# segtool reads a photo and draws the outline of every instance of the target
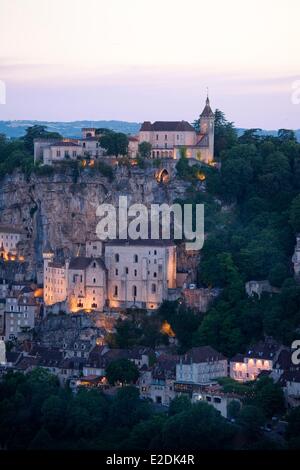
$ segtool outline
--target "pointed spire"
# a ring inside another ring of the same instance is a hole
[[[49,240],[47,240],[46,244],[43,250],[44,253],[51,253],[55,254],[54,253],[50,244]]]
[[[208,94],[208,86],[207,88],[207,95],[206,99],[205,106],[200,116],[203,117],[214,117],[214,114],[210,106],[210,102]]]

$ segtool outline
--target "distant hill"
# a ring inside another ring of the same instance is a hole
[[[0,133],[5,133],[8,137],[13,138],[21,137],[25,134],[26,128],[37,124],[40,125],[45,125],[49,131],[58,132],[65,137],[72,137],[76,138],[81,136],[81,128],[86,127],[107,128],[118,132],[122,132],[128,134],[135,134],[139,131],[141,124],[133,122],[117,121],[113,120],[109,121],[89,121],[85,120],[83,121],[61,122],[36,121],[28,120],[17,120],[15,121],[0,121]]]
[[[128,134],[135,134],[140,130],[141,123],[113,120],[109,121],[105,120],[97,121],[89,121],[85,120],[81,121],[63,122],[35,121],[29,120],[18,120],[14,121],[0,121],[0,132],[5,134],[11,138],[15,138],[23,136],[25,133],[26,128],[37,124],[46,126],[49,131],[54,131],[58,132],[65,137],[80,137],[81,133],[81,128],[86,127],[107,128],[118,132],[122,132]],[[277,135],[277,130],[262,130],[261,135]],[[300,143],[300,129],[295,131],[298,140]],[[243,133],[245,129],[241,128],[237,128],[239,135]]]

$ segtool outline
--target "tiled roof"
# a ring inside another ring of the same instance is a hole
[[[274,365],[274,369],[287,370],[294,366],[291,359],[292,357],[292,351],[289,349],[285,349],[281,351],[275,364]]]
[[[10,351],[6,352],[6,361],[9,363],[16,364],[18,362],[22,355],[20,352],[19,352]]]
[[[148,355],[155,352],[150,348],[148,347],[134,347],[136,348],[129,349],[128,352],[128,357],[131,359],[141,359],[142,357],[142,355]]]
[[[201,117],[214,117],[214,114],[212,110],[211,109],[209,99],[207,96],[206,103],[206,104],[201,114]]]
[[[82,358],[77,358],[73,357],[75,358],[69,358],[63,359],[61,363],[60,364],[60,368],[65,369],[72,369],[81,370],[85,364],[86,363],[86,359]]]
[[[38,362],[38,358],[30,356],[26,356],[21,359],[21,360],[17,365],[17,369],[24,371],[26,371],[28,368],[37,366]]]
[[[47,265],[52,268],[57,268],[61,269],[65,267],[65,266],[62,262],[56,261],[52,261],[54,262],[51,262]]]
[[[285,371],[281,376],[278,382],[280,386],[286,386],[286,382],[296,383],[300,383],[300,369],[299,369],[292,371],[293,370],[287,371]]]
[[[274,360],[280,348],[280,344],[275,341],[270,339],[268,340],[259,342],[253,346],[249,348],[244,357],[253,358],[266,359],[270,359]]]
[[[0,233],[17,234],[21,234],[24,232],[21,228],[14,225],[4,224],[0,224]]]
[[[176,375],[176,365],[179,361],[179,356],[177,355],[163,354],[158,357],[158,358],[156,363],[153,368],[152,373],[153,378],[156,379],[160,380],[171,379],[175,379]]]
[[[140,131],[149,131],[176,132],[184,132],[188,131],[191,132],[195,132],[194,128],[191,124],[186,121],[155,121],[152,125],[150,121],[145,121],[142,125]]]
[[[51,143],[51,147],[79,147],[79,145],[77,143],[69,141],[70,142],[62,141],[58,141],[56,142],[52,144]]]
[[[244,361],[244,355],[239,353],[237,354],[230,359],[230,362],[234,362],[243,363]]]
[[[189,350],[183,357],[183,363],[187,364],[194,363],[214,362],[215,361],[226,360],[225,356],[209,346],[205,346],[201,347],[195,347]]]
[[[69,269],[78,270],[83,270],[87,268],[93,261],[97,262],[97,263],[102,269],[106,269],[105,264],[102,258],[95,258],[91,257],[77,256],[79,257],[72,258],[69,265]]]
[[[117,240],[119,239],[108,241],[105,246],[150,246],[148,247],[157,246],[161,246],[159,247],[168,246],[173,246],[175,245],[173,241],[171,240],[153,240],[149,238],[150,239],[144,240],[141,239],[135,240],[130,239],[126,240]]]

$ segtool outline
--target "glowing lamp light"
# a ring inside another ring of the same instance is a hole
[[[43,296],[43,289],[41,288],[39,288],[35,290],[34,293],[34,297],[36,298],[40,297],[41,299]]]
[[[206,177],[204,173],[202,172],[198,172],[197,176],[198,180],[203,181],[207,178]]]
[[[162,325],[160,331],[163,334],[165,334],[169,336],[170,337],[174,338],[176,336],[170,324],[165,320]]]

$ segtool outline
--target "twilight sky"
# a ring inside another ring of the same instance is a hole
[[[228,118],[240,127],[287,128],[300,128],[300,104],[292,104],[293,87],[298,87],[300,96],[300,4],[299,0],[253,0],[248,2],[239,0],[71,0],[0,0],[0,79],[6,84],[6,105],[0,104],[0,119],[78,120],[119,119],[129,121],[195,119],[202,110],[208,86],[212,107],[223,110]]]

